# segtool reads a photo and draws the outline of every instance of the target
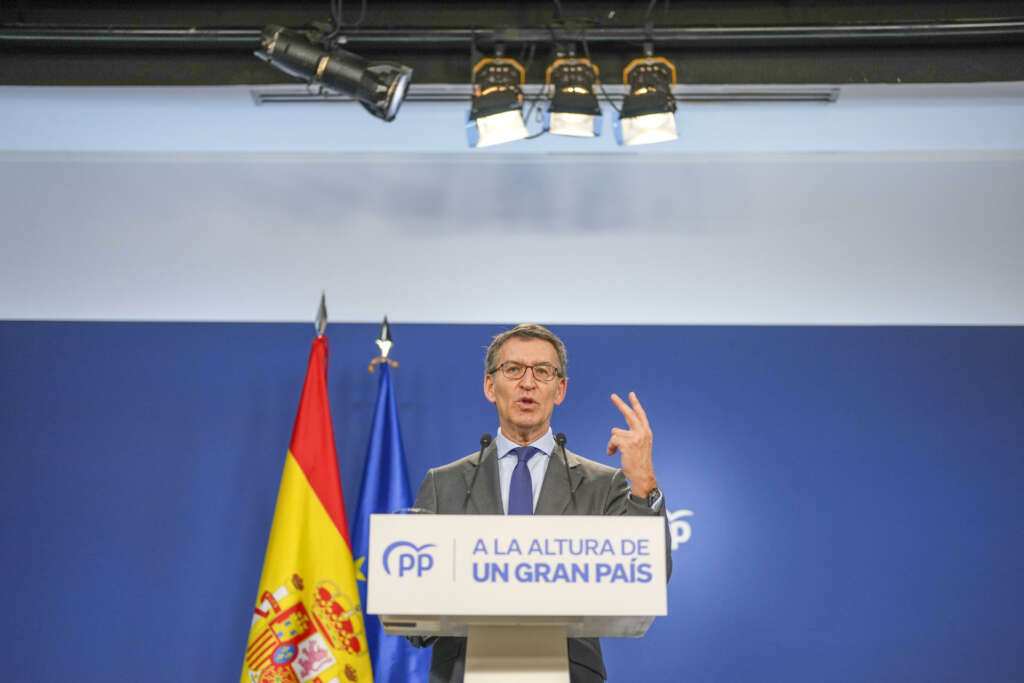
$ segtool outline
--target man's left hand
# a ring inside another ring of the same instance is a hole
[[[611,399],[627,421],[628,429],[612,428],[607,450],[609,456],[621,451],[621,466],[626,478],[630,481],[632,494],[643,499],[657,486],[652,460],[652,449],[653,435],[645,412],[634,392],[629,392],[629,406],[616,394],[611,394]]]

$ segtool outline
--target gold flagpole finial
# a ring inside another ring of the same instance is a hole
[[[381,355],[370,362],[368,370],[371,374],[378,364],[384,362],[388,363],[392,367],[399,367],[397,362],[389,359],[390,352],[393,346],[393,342],[390,331],[390,327],[386,315],[381,326],[380,332],[378,337],[375,341],[380,350]]]

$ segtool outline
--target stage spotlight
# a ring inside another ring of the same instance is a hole
[[[368,61],[352,53],[336,47],[328,51],[313,42],[304,34],[278,26],[267,26],[262,31],[260,48],[254,54],[278,69],[304,81],[311,86],[322,88],[327,91],[351,96],[361,103],[368,112],[386,121],[394,119],[405,96],[412,74],[412,68],[392,62]]]
[[[648,56],[631,61],[623,71],[623,82],[630,87],[625,99],[616,126],[616,137],[619,145],[636,145],[670,141],[678,138],[675,120],[676,103],[672,93],[672,87],[676,82],[676,70],[674,65],[665,58]]]
[[[552,88],[551,98],[546,114],[545,129],[552,134],[586,137],[598,136],[601,132],[601,110],[594,90],[598,80],[598,68],[586,58],[562,58],[554,61],[548,68],[546,74],[546,84]]]
[[[525,80],[525,70],[519,62],[510,58],[496,57],[483,59],[473,68],[473,89],[472,102],[467,123],[467,136],[470,147],[484,147],[526,138],[529,134],[522,117],[523,96],[521,87]]]

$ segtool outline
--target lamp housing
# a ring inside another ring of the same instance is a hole
[[[473,95],[467,122],[467,138],[470,147],[484,147],[526,138],[529,134],[522,117],[523,97],[522,86],[525,81],[525,70],[519,62],[511,58],[496,57],[481,59],[473,68]]]
[[[636,145],[670,141],[678,138],[675,121],[676,103],[671,89],[676,82],[676,70],[674,64],[662,57],[648,56],[631,61],[623,71],[623,81],[629,88],[629,93],[625,96],[616,127],[616,135],[619,145]]]
[[[409,86],[413,71],[410,67],[393,62],[381,61],[368,61],[357,55],[337,47],[326,50],[311,40],[308,35],[279,26],[269,25],[262,30],[260,47],[254,54],[281,71],[329,92],[351,96],[373,115],[389,122],[395,118]]]
[[[545,118],[545,130],[554,134],[582,137],[600,136],[602,115],[595,91],[599,76],[599,68],[588,59],[571,57],[556,59],[546,70],[546,84],[551,90],[550,99]]]

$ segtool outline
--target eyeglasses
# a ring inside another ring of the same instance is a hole
[[[512,380],[518,380],[524,376],[528,368],[533,371],[533,376],[536,380],[544,382],[550,382],[560,375],[559,371],[555,366],[545,363],[537,364],[532,366],[513,361],[506,361],[500,365],[495,369],[500,371],[505,378]]]

